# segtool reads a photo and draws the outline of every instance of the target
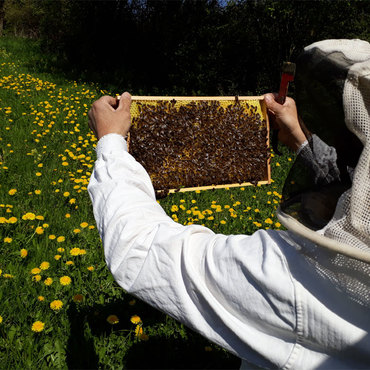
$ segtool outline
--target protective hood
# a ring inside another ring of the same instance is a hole
[[[312,134],[308,135],[308,143],[302,149],[287,178],[283,191],[282,202],[277,213],[280,222],[291,231],[310,240],[315,244],[370,264],[370,43],[360,40],[325,40],[308,46],[297,60],[296,85],[296,98],[298,110],[305,124]]]

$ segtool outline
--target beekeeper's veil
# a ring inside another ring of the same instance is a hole
[[[308,144],[299,155],[288,176],[283,191],[282,203],[278,212],[279,219],[289,230],[311,241],[311,243],[331,251],[332,261],[353,261],[362,261],[359,269],[370,276],[370,43],[360,40],[325,40],[308,46],[297,60],[296,81],[296,99],[299,112],[312,135],[308,134]]]

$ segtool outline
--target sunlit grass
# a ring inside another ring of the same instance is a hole
[[[173,320],[127,294],[115,284],[105,264],[100,238],[96,230],[87,188],[94,164],[96,140],[87,127],[87,113],[93,101],[104,93],[93,85],[83,84],[29,71],[29,65],[4,49],[0,48],[0,290],[0,362],[4,368],[71,367],[124,367],[125,363],[133,367],[145,367],[139,357],[148,354],[162,367],[175,366],[172,361],[181,357],[193,367],[238,367],[238,361]],[[261,186],[175,194],[159,201],[171,218],[184,225],[203,224],[218,233],[234,234],[243,233],[249,234],[259,229],[281,229],[275,214],[281,195],[281,188],[292,160],[285,151],[285,156],[272,158],[272,184]],[[158,348],[167,349],[156,359]]]

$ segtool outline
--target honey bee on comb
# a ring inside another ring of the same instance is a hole
[[[259,182],[270,183],[268,140],[268,126],[265,111],[257,104],[262,104],[263,100],[253,100],[256,105],[236,97],[228,101],[210,100],[181,100],[181,98],[164,100],[136,101],[135,114],[132,114],[132,124],[129,141],[129,151],[140,164],[146,169],[150,176],[157,194],[168,194],[169,189],[181,190],[214,186],[245,185],[246,183],[255,184]]]

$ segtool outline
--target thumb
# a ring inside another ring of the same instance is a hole
[[[276,102],[274,94],[270,93],[264,95],[264,99],[267,107],[269,109],[275,113],[279,112],[282,108],[282,105],[277,102]]]
[[[120,97],[119,104],[117,110],[120,110],[125,111],[129,113],[130,112],[131,100],[131,96],[128,92],[124,92]]]

